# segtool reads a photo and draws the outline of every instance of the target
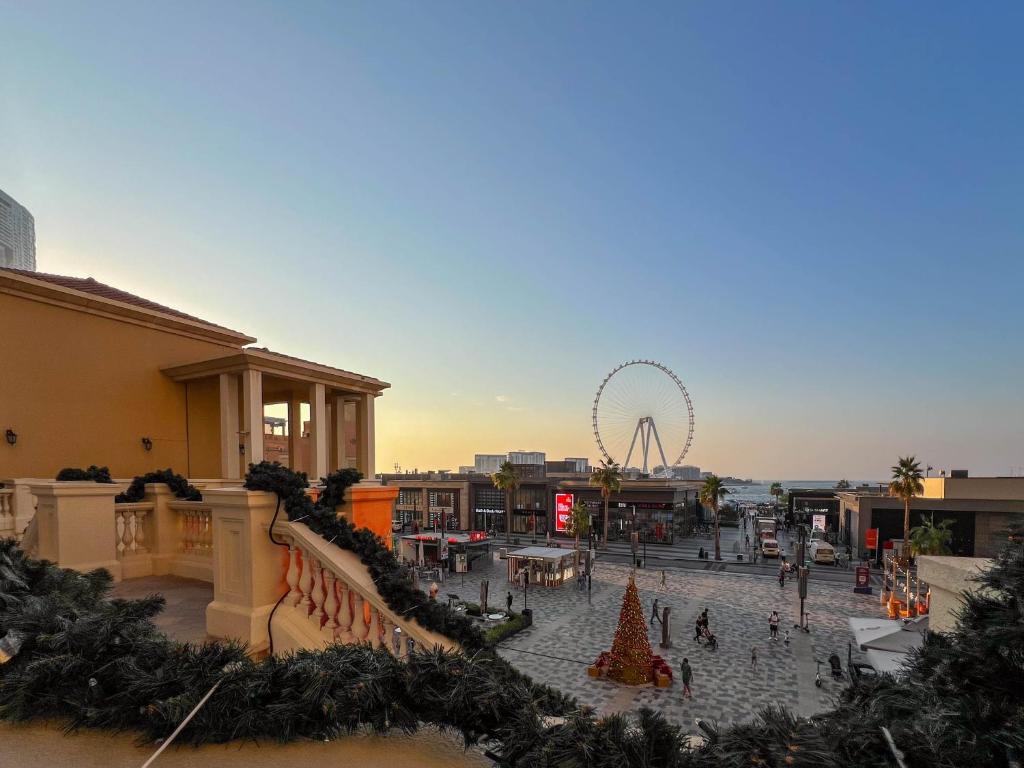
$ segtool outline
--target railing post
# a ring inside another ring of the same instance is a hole
[[[169,505],[175,498],[169,487],[163,483],[145,484],[144,500],[154,504],[151,526],[152,540],[147,543],[152,556],[153,572],[157,576],[171,573],[173,559],[178,553],[180,538],[177,513],[170,509]]]
[[[115,538],[116,522],[113,500],[119,489],[115,485],[90,482],[67,482],[45,481],[31,484],[30,490],[37,500],[38,558],[54,561],[62,567],[83,571],[105,567],[118,582],[122,576],[121,564],[118,560]]]
[[[267,620],[276,602],[288,589],[284,579],[288,562],[288,549],[271,543],[268,534],[278,500],[274,494],[238,488],[209,489],[203,497],[212,509],[213,533],[213,566],[214,600],[206,607],[207,634],[222,638],[236,638],[247,644],[251,653],[268,649]]]

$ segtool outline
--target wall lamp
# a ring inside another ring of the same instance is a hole
[[[152,451],[153,443],[150,437],[142,437],[141,442],[143,446],[146,451]]]
[[[16,445],[17,439],[17,434],[12,428],[7,428],[5,433],[5,437],[8,444],[12,446]]]

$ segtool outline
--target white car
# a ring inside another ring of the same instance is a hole
[[[761,552],[763,557],[769,557],[778,558],[780,555],[780,548],[777,540],[768,538],[761,541]]]

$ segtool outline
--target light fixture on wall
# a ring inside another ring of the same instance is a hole
[[[239,453],[244,455],[245,451],[245,447],[244,443],[240,443],[238,447],[239,449]]]
[[[151,451],[153,446],[153,441],[148,437],[142,437],[141,440],[143,446],[146,451]]]
[[[5,437],[8,444],[12,446],[16,445],[17,439],[17,433],[15,433],[13,429],[7,428],[5,433]]]

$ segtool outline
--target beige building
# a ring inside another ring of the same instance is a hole
[[[374,400],[390,385],[373,378],[252,346],[256,339],[95,281],[0,268],[0,314],[5,332],[0,336],[0,431],[0,477],[52,477],[62,468],[107,465],[115,477],[130,477],[167,466],[191,478],[241,478],[247,465],[267,458],[264,429],[265,407],[284,404],[290,425],[287,454],[298,468],[318,478],[339,467],[356,466],[370,479],[374,474]],[[308,409],[308,428],[299,427],[304,403]]]

